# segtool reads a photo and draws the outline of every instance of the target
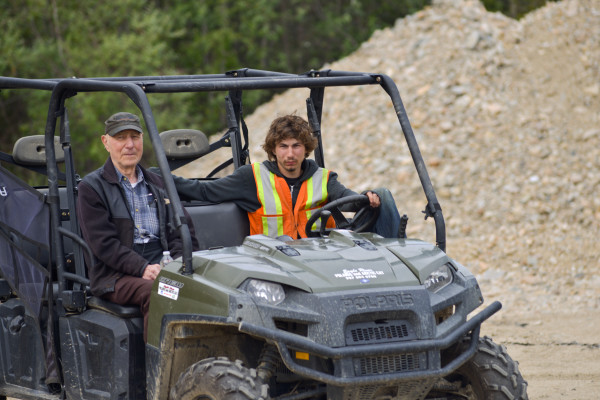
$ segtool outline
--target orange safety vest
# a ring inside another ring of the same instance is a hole
[[[257,195],[261,205],[255,212],[248,212],[250,224],[250,234],[264,234],[271,237],[287,235],[295,239],[299,236],[306,237],[305,227],[314,210],[319,208],[326,204],[328,195],[327,187],[330,171],[320,168],[307,180],[302,182],[295,206],[292,211],[292,195],[286,180],[271,172],[260,163],[254,163],[252,166],[257,189]],[[327,227],[335,227],[334,221],[331,217],[327,222]],[[320,229],[320,219],[313,226],[313,230]]]

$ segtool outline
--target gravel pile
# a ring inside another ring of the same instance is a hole
[[[322,68],[385,73],[397,83],[445,216],[447,228],[447,252],[474,272],[480,281],[486,301],[500,299],[511,312],[541,312],[559,308],[600,310],[600,203],[600,2],[593,0],[573,0],[551,3],[517,21],[498,13],[490,13],[476,0],[437,0],[432,6],[396,22],[394,27],[377,32],[352,55]],[[433,221],[423,221],[425,199],[391,105],[379,87],[327,89],[322,126],[327,167],[339,172],[341,182],[355,190],[384,186],[391,190],[401,211],[409,216],[408,235],[434,242]],[[265,159],[259,145],[273,117],[293,111],[305,116],[304,101],[308,94],[306,90],[290,90],[262,106],[246,119],[253,139],[252,161]]]

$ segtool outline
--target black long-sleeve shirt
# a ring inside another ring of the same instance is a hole
[[[178,193],[188,199],[208,201],[217,203],[231,201],[247,212],[253,212],[260,208],[261,204],[258,198],[256,183],[251,165],[245,165],[235,170],[231,175],[215,180],[203,181],[173,176]],[[347,188],[337,180],[337,173],[331,172],[327,183],[328,201],[332,201],[344,197],[357,194],[355,192]],[[319,168],[314,160],[304,159],[302,166],[303,172],[295,184],[292,193],[292,201],[295,205],[301,183],[312,177]],[[266,160],[262,163],[268,170],[285,179],[284,175],[279,171],[276,162]]]

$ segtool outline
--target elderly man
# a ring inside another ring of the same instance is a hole
[[[138,117],[132,113],[118,112],[105,121],[105,133],[101,137],[102,143],[110,155],[104,165],[86,176],[78,186],[78,215],[83,236],[96,258],[95,262],[86,259],[92,294],[119,304],[139,304],[144,317],[144,340],[147,340],[147,326],[150,295],[154,280],[160,271],[159,261],[164,250],[169,250],[174,258],[182,255],[182,241],[177,232],[170,229],[171,209],[161,177],[143,168],[139,163],[143,153],[143,131]],[[194,247],[198,247],[190,217],[186,213]]]
[[[306,158],[315,148],[317,143],[306,120],[297,115],[287,115],[276,118],[271,124],[263,146],[269,160],[240,167],[229,176],[213,181],[200,181],[174,177],[178,192],[188,198],[216,202],[233,201],[248,213],[250,224],[250,234],[263,234],[273,237],[285,235],[295,238],[306,237],[305,227],[312,211],[321,207],[328,202],[344,197],[357,194],[338,181],[336,173],[318,166],[315,161]],[[385,188],[365,192],[370,201],[370,206],[381,210],[373,230],[385,237],[397,237],[400,224],[400,217],[391,194]]]

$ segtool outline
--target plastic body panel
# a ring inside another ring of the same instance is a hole
[[[0,357],[0,386],[9,387],[13,385],[27,388],[39,398],[43,398],[43,394],[49,394],[45,384],[44,349],[41,333],[35,320],[27,311],[20,299],[12,298],[0,305],[0,328],[2,332],[0,343],[1,350]]]
[[[63,365],[70,365],[64,370],[65,390],[68,398],[93,400],[98,399],[145,399],[145,349],[143,339],[143,319],[139,317],[133,318],[121,318],[102,311],[91,309],[82,314],[60,318],[59,325]]]

